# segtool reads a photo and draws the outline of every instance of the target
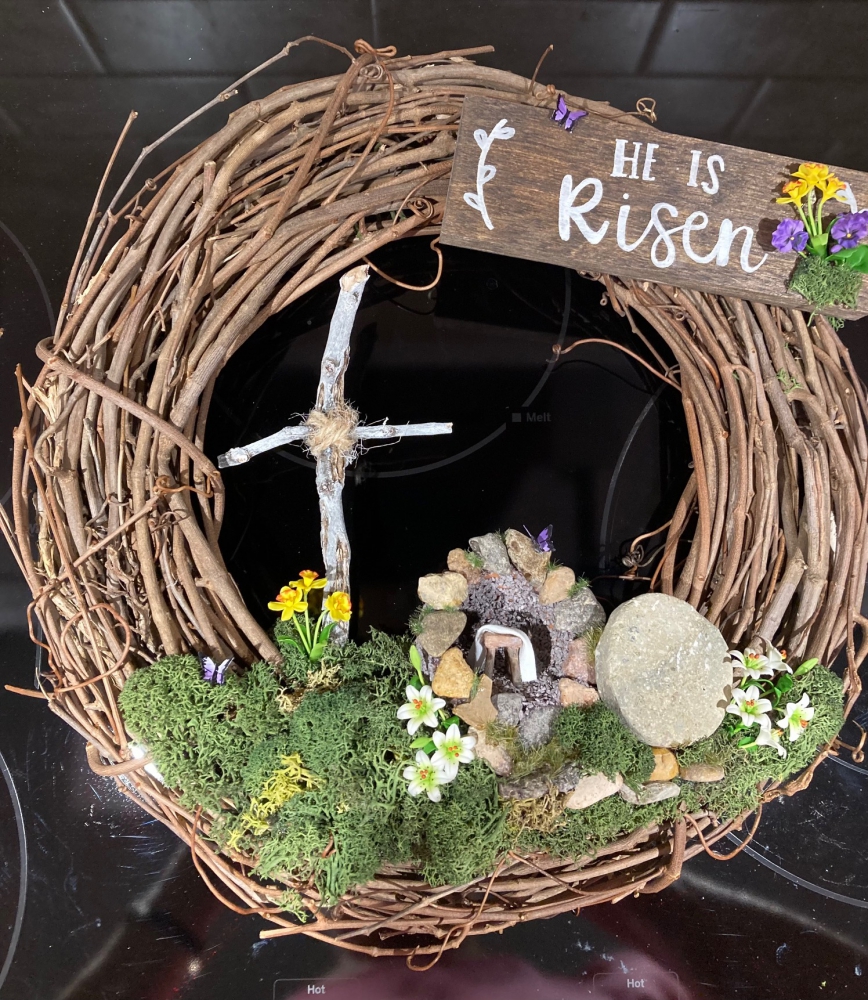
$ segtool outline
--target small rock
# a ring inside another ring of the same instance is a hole
[[[450,647],[442,656],[436,668],[432,682],[433,691],[438,697],[464,699],[469,698],[473,681],[475,674],[466,661],[460,650],[456,647]]]
[[[549,779],[545,776],[531,774],[513,781],[499,783],[498,788],[501,797],[518,800],[529,800],[541,798],[550,790]]]
[[[425,615],[423,622],[423,630],[418,639],[419,644],[425,652],[432,656],[441,657],[460,635],[467,623],[467,617],[463,612],[455,611],[434,611]]]
[[[498,534],[490,533],[485,535],[472,538],[469,541],[470,548],[482,558],[485,571],[496,573],[504,576],[509,574],[511,566],[505,544]]]
[[[560,705],[565,706],[574,706],[585,708],[599,701],[599,695],[594,688],[584,685],[571,678],[564,677],[559,679],[558,684],[560,696]]]
[[[476,694],[471,701],[455,706],[454,710],[455,714],[470,726],[480,730],[497,718],[497,711],[491,701],[492,682],[489,677],[482,675]]]
[[[575,596],[554,605],[554,628],[571,632],[575,636],[579,636],[591,629],[605,624],[605,612],[588,586],[584,587]]]
[[[475,755],[485,761],[497,775],[501,777],[510,775],[512,768],[512,760],[508,752],[501,746],[487,741],[484,729],[480,731],[470,726],[469,733],[476,738],[477,742],[474,748]]]
[[[538,549],[531,538],[527,535],[514,529],[508,529],[505,533],[505,541],[507,550],[512,563],[528,580],[537,589],[541,588],[545,580],[551,556],[550,552],[543,552]]]
[[[655,782],[640,786],[638,793],[625,784],[618,789],[619,793],[624,800],[633,805],[647,805],[675,797],[680,794],[680,786],[672,782]]]
[[[476,583],[481,577],[482,571],[471,563],[465,550],[457,548],[450,551],[447,558],[447,566],[450,571],[461,574],[467,580],[468,584]]]
[[[669,750],[665,748],[652,747],[655,760],[655,767],[648,780],[652,782],[661,781],[667,781],[679,775],[679,767],[678,762],[674,754]]]
[[[568,566],[558,566],[548,572],[539,592],[539,599],[541,604],[550,605],[567,599],[570,591],[575,583],[575,572]]]
[[[572,639],[568,648],[567,657],[561,667],[561,674],[588,685],[596,685],[596,675],[594,657],[585,638]]]
[[[732,681],[732,664],[727,654],[727,644],[719,630],[687,603],[669,595],[650,593],[631,599],[613,612],[597,646],[595,662],[598,689],[604,702],[619,714],[626,726],[642,741],[652,746],[671,748],[686,745],[711,735],[722,722]]]
[[[417,592],[420,600],[425,604],[438,610],[457,607],[466,599],[468,591],[468,583],[465,577],[458,573],[452,572],[445,572],[438,574],[430,574],[419,578],[418,588]]]
[[[717,765],[699,764],[688,765],[681,769],[680,776],[683,780],[696,783],[703,782],[717,782],[725,779],[725,772],[723,768]]]
[[[555,722],[561,711],[560,706],[540,706],[531,709],[522,720],[519,726],[519,737],[522,743],[526,747],[540,746],[549,742],[553,735]]]
[[[506,726],[517,727],[520,721],[523,698],[521,694],[515,693],[502,693],[493,696],[492,701],[497,711],[497,721]]]
[[[581,767],[575,764],[569,763],[561,768],[555,775],[553,781],[555,788],[562,793],[566,793],[573,790],[584,776]]]
[[[623,779],[618,774],[614,782],[601,773],[583,776],[569,795],[564,804],[565,809],[577,810],[586,808],[622,790],[623,786]]]

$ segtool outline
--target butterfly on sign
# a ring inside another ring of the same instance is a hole
[[[525,530],[533,542],[536,549],[540,552],[552,552],[553,548],[552,541],[553,525],[549,525],[540,534],[535,536],[525,525]]]
[[[551,115],[551,120],[559,124],[563,123],[564,130],[569,132],[572,131],[573,127],[580,118],[587,116],[588,112],[583,110],[570,111],[563,95],[559,93],[556,107]]]
[[[197,654],[202,670],[203,680],[213,686],[223,684],[225,680],[225,676],[227,669],[233,661],[233,657],[227,658],[217,665],[213,659],[207,656]]]

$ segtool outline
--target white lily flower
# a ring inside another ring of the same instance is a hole
[[[745,726],[749,727],[755,724],[761,724],[761,718],[768,712],[772,710],[772,704],[768,699],[760,698],[759,688],[754,684],[745,689],[737,689],[733,691],[733,701],[726,707],[726,712],[740,717]]]
[[[781,673],[792,673],[792,669],[785,661],[780,651],[770,644],[768,644],[768,650],[766,657],[768,663],[772,671],[772,674]]]
[[[433,763],[442,767],[449,781],[453,780],[458,773],[459,763],[469,763],[475,758],[474,747],[477,741],[475,737],[471,736],[462,737],[458,725],[454,723],[448,727],[445,733],[438,731],[433,733],[432,737],[437,749],[432,758]]]
[[[767,657],[748,648],[744,653],[736,650],[730,650],[729,655],[732,661],[738,664],[744,675],[753,680],[757,680],[766,676],[771,676],[774,672]]]
[[[815,709],[810,707],[810,700],[806,691],[797,703],[787,703],[786,712],[778,719],[778,725],[783,729],[788,730],[790,743],[798,740],[804,732],[814,715]]]
[[[445,700],[433,697],[433,691],[430,685],[424,685],[420,690],[410,684],[405,691],[408,701],[397,710],[397,717],[402,720],[408,720],[407,730],[410,735],[414,735],[423,724],[433,728],[438,726],[437,710],[445,706]]]
[[[781,742],[783,736],[783,732],[780,728],[773,727],[770,716],[765,715],[760,721],[760,733],[754,741],[756,746],[768,746],[774,748],[780,756],[785,758],[788,754]]]
[[[436,765],[421,749],[416,754],[416,764],[407,766],[403,772],[403,778],[409,782],[408,791],[411,796],[417,796],[425,792],[430,800],[438,803],[441,799],[440,786],[449,780],[442,768]]]

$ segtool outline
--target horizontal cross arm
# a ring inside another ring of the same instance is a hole
[[[303,425],[288,426],[273,434],[243,447],[233,448],[218,457],[218,467],[223,468],[244,464],[257,455],[285,444],[302,440],[308,435],[309,431],[307,427]]]
[[[452,423],[445,423],[430,422],[417,424],[395,425],[388,424],[365,426],[358,426],[355,433],[358,439],[362,440],[400,438],[412,436],[431,436],[452,433]]]

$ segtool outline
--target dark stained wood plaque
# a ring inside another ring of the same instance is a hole
[[[777,252],[769,241],[775,227],[782,218],[795,218],[793,207],[774,201],[799,160],[660,132],[629,117],[614,122],[591,114],[579,120],[570,132],[551,120],[549,110],[471,95],[465,100],[441,235],[442,243],[568,266],[587,271],[607,273],[809,310],[807,300],[786,289],[797,255]],[[833,172],[849,186],[849,203],[828,201],[828,213],[868,208],[868,174],[836,167]],[[840,316],[868,314],[868,289],[863,287],[857,311],[827,310]]]

